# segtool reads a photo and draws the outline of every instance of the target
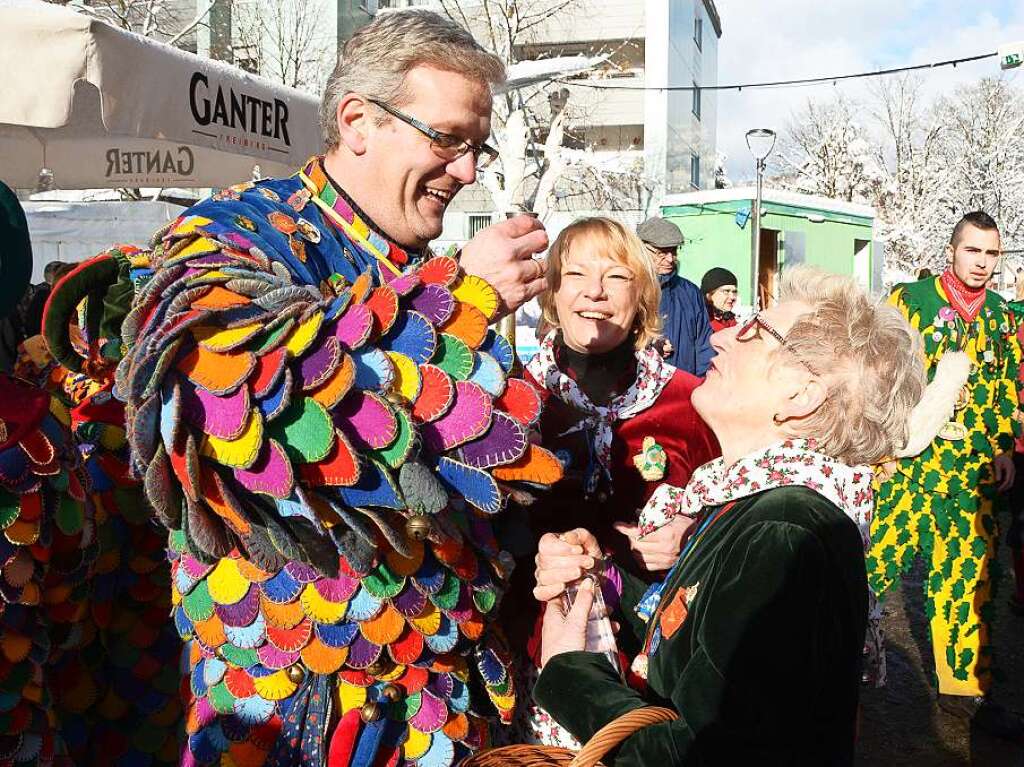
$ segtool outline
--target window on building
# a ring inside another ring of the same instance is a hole
[[[699,16],[695,18],[694,25],[694,40],[698,50],[702,50],[702,38],[703,20]]]
[[[692,111],[699,121],[701,118],[701,90],[695,81],[693,84],[692,97]]]
[[[690,182],[692,187],[699,189],[700,187],[700,156],[695,153],[691,153],[690,174]]]
[[[488,226],[492,223],[490,214],[469,214],[467,218],[467,239],[474,237],[477,233]]]
[[[258,47],[254,45],[235,45],[233,51],[234,65],[247,72],[258,75],[260,74],[260,59]]]

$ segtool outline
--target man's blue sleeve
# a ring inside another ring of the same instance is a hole
[[[693,344],[696,354],[696,375],[703,377],[708,369],[711,359],[715,356],[715,352],[711,345],[712,329],[705,300],[699,288],[691,283],[693,289],[690,293],[691,311],[694,318],[693,326],[694,332]]]

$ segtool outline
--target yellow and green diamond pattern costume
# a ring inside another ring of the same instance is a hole
[[[993,591],[993,555],[998,534],[993,506],[997,495],[990,466],[995,455],[1012,450],[1018,400],[1015,381],[1021,357],[1014,318],[1004,300],[990,290],[978,317],[968,325],[953,310],[938,280],[932,278],[898,288],[889,299],[922,335],[929,380],[945,350],[964,350],[972,361],[972,370],[953,420],[963,426],[963,439],[936,438],[918,457],[899,460],[894,476],[879,485],[867,567],[870,585],[880,599],[909,568],[918,552],[928,563],[929,571],[925,586],[929,622],[939,693],[975,696],[986,692],[991,676],[991,648],[989,644]]]

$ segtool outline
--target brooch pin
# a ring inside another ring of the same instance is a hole
[[[633,457],[633,462],[645,481],[657,481],[664,478],[667,467],[667,454],[663,447],[658,444],[653,437],[648,436],[643,439],[641,450]]]

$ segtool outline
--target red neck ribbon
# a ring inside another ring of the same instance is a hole
[[[964,284],[951,269],[947,269],[939,278],[944,291],[952,306],[965,322],[970,323],[976,319],[984,303],[987,291],[984,285],[980,288],[972,288]]]

